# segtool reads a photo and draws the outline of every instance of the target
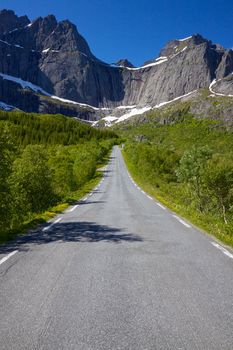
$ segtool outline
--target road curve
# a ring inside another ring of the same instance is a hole
[[[217,245],[211,238],[180,219],[148,197],[130,179],[119,149],[115,146],[101,186],[84,200],[66,211],[49,224],[5,247],[0,249],[0,350],[9,350],[158,350],[233,350],[233,262],[231,251]]]

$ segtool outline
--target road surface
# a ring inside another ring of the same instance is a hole
[[[202,233],[142,192],[130,178],[119,149],[115,147],[105,174],[104,179],[91,195],[36,231],[12,244],[1,248],[0,254],[0,350],[7,350],[127,350],[180,350],[233,350],[233,256],[231,251],[220,246],[210,237]]]

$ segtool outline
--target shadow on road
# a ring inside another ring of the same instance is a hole
[[[58,223],[53,226],[47,231],[42,231],[42,229],[32,232],[27,235],[20,237],[14,242],[4,247],[0,247],[0,253],[6,253],[16,249],[23,250],[29,250],[29,244],[45,244],[55,242],[57,241],[62,242],[75,242],[79,243],[86,242],[102,242],[102,241],[114,243],[129,242],[142,242],[143,240],[140,236],[130,233],[125,233],[124,229],[120,229],[112,227],[106,225],[102,225],[92,222],[81,221],[79,222],[72,222]]]
[[[85,200],[80,200],[76,203],[79,205],[85,205],[96,204],[105,203],[105,201],[94,201],[90,199],[86,199],[88,200],[83,201]],[[99,193],[101,193],[100,191]]]
[[[92,222],[68,222],[66,223],[61,223],[57,224],[49,231],[45,234],[39,236],[36,243],[41,243],[54,241],[58,240],[76,242],[94,242],[105,241],[118,243],[122,241],[130,241],[128,242],[142,241],[142,238],[136,235],[128,233],[123,233],[121,229],[110,227],[111,226],[102,225]]]

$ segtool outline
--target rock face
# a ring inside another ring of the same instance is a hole
[[[135,68],[132,63],[127,60],[129,59],[121,59],[115,63],[117,64],[115,65],[122,67],[131,68]]]
[[[14,30],[20,28],[22,28],[30,23],[30,22],[27,16],[17,17],[19,16],[15,15],[14,11],[8,10],[4,10],[0,11],[0,35],[4,35],[3,34]]]
[[[104,107],[113,108],[124,105],[153,106],[204,87],[208,87],[213,79],[222,79],[228,76],[233,70],[233,51],[214,44],[210,41],[197,34],[185,39],[171,41],[162,49],[158,58],[147,63],[143,67],[136,68],[126,59],[120,60],[114,65],[107,64],[97,59],[92,53],[85,39],[80,35],[75,26],[67,20],[58,22],[54,16],[50,15],[44,18],[39,17],[31,23],[26,16],[18,17],[12,11],[2,10],[0,14],[0,72],[29,81],[39,86],[49,93],[64,98],[98,107]],[[0,86],[2,98],[7,94],[1,87],[2,83],[0,79]]]

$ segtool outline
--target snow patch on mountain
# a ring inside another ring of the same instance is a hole
[[[218,93],[213,90],[213,86],[217,84],[217,82],[222,80],[223,79],[216,80],[218,79],[214,79],[209,86],[209,91],[211,92],[212,96],[216,96],[229,97],[233,97],[233,95],[231,94],[226,94]]]
[[[113,125],[118,119],[117,117],[112,116],[108,116],[103,118],[102,117],[101,121],[103,120],[105,122],[105,126],[109,127]],[[100,122],[98,121],[94,122],[92,125],[94,126],[98,124]]]
[[[0,42],[5,44],[9,46],[11,46],[11,44],[9,44],[9,43],[5,41],[0,39]]]
[[[0,110],[10,111],[14,109],[15,109],[17,108],[11,105],[9,105],[1,101],[0,102]]]
[[[160,103],[154,106],[153,109],[159,108],[174,102],[181,99],[189,96],[195,93],[198,90],[193,90],[195,91],[192,91],[188,93],[177,97],[169,101],[163,102]]]
[[[153,62],[146,64],[146,65],[135,68],[128,67],[122,66],[118,66],[118,68],[121,68],[132,71],[136,71],[159,65],[168,61],[170,60],[168,59],[172,59],[181,53],[185,51],[188,47],[186,45],[183,49],[173,55],[169,56],[170,57],[165,56],[161,56],[159,57]],[[183,41],[188,39],[190,38],[185,38],[187,39],[182,39]]]
[[[28,88],[32,90],[33,91],[38,93],[38,92],[43,94],[47,96],[51,96],[47,92],[38,86],[22,79],[20,78],[5,74],[1,73],[0,74],[0,78],[1,76],[4,80],[8,80],[16,83],[20,85],[24,89]]]
[[[192,38],[192,36],[190,36],[182,39],[178,39],[178,41],[182,42],[188,40]]]
[[[150,106],[144,106],[146,107],[142,107],[134,108],[129,112],[123,115],[117,119],[116,123],[118,123],[126,120],[132,117],[133,116],[137,115],[142,114],[152,109],[152,107]]]
[[[152,107],[150,106],[139,107],[133,106],[128,106],[129,107],[133,107],[130,111],[126,113],[119,117],[109,116],[103,118],[100,120],[104,120],[107,121],[106,126],[110,126],[114,124],[115,123],[119,123],[124,121],[128,119],[137,115],[139,115],[154,109],[158,109],[164,106],[172,103],[179,100],[190,96],[195,93],[196,93],[197,90],[195,90],[188,93],[175,98],[169,101],[162,102]],[[125,106],[126,109],[128,107],[126,106]],[[116,108],[119,109],[119,108],[120,107]],[[97,121],[96,124],[98,123]]]
[[[121,68],[122,68],[132,71],[137,71],[142,69],[146,69],[146,68],[162,64],[163,63],[168,61],[168,58],[166,57],[164,58],[159,60],[148,64],[140,67],[134,68],[127,67],[123,66],[118,66]]]
[[[121,106],[115,107],[118,109],[132,109],[136,107],[136,105],[131,105],[133,106]]]
[[[75,101],[70,100],[58,97],[59,96],[52,95],[50,94],[40,87],[30,82],[24,80],[20,78],[5,74],[1,73],[0,72],[0,77],[1,77],[6,80],[8,80],[14,82],[18,84],[24,89],[29,89],[37,93],[40,93],[46,96],[48,96],[54,99],[58,100],[62,102],[67,103],[78,105],[82,107],[86,107],[91,108],[95,110],[110,110],[107,108],[98,108],[87,104],[79,103]]]

